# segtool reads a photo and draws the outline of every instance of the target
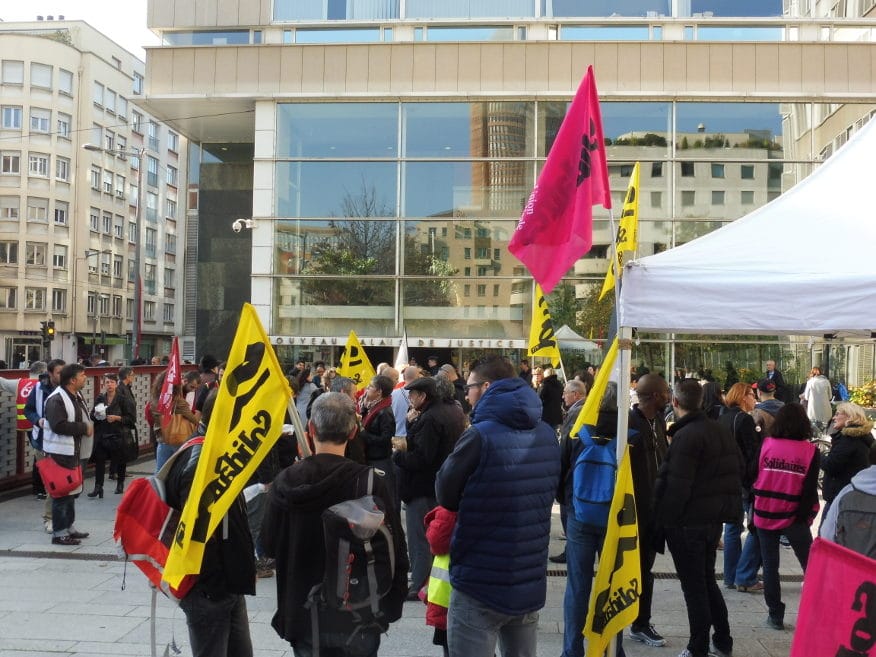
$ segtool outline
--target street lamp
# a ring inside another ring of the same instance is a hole
[[[138,158],[137,201],[135,219],[135,251],[134,310],[132,322],[132,360],[139,358],[140,352],[141,328],[142,284],[141,272],[142,266],[142,242],[141,237],[142,211],[144,188],[144,170],[145,166],[144,157],[146,151],[145,147],[130,150],[105,148],[93,144],[87,143],[82,146],[86,151],[101,152],[113,155],[119,155],[134,156]]]

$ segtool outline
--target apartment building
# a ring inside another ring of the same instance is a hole
[[[148,22],[163,44],[147,51],[146,107],[193,141],[189,196],[198,198],[196,335],[199,347],[220,352],[228,345],[242,300],[254,303],[282,356],[333,359],[351,327],[378,359],[385,359],[406,331],[410,345],[462,362],[491,349],[517,356],[527,339],[533,291],[531,277],[505,248],[583,73],[593,63],[600,94],[615,206],[620,207],[634,162],[642,163],[640,254],[646,255],[692,240],[767,203],[810,173],[838,144],[868,119],[876,102],[872,2],[653,0],[584,3],[567,0],[297,0],[221,1],[150,0]],[[730,340],[707,348],[694,336],[642,336],[634,358],[666,372],[672,359],[682,367],[719,367],[728,359],[758,364],[766,357],[779,357],[788,367],[809,370],[811,351],[798,352],[788,339]],[[608,212],[596,210],[595,248],[568,273],[560,287],[574,287],[579,302],[574,329],[590,336],[597,327],[582,325],[605,271],[613,230]],[[252,229],[234,233],[230,226],[240,217],[252,219]],[[781,245],[751,245],[768,253]]]
[[[168,353],[171,336],[183,334],[183,269],[187,139],[145,110],[139,101],[144,91],[144,63],[84,22],[41,18],[32,22],[0,22],[0,341],[0,358],[13,368],[47,357],[102,359],[112,363],[132,360],[136,341],[141,358]],[[54,326],[54,340],[43,342],[43,325]],[[142,288],[138,304],[138,265]],[[133,338],[139,317],[138,340]]]

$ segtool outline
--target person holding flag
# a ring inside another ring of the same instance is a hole
[[[731,654],[733,645],[726,605],[716,580],[715,567],[717,549],[724,522],[740,522],[741,457],[735,440],[725,428],[707,417],[701,409],[702,388],[696,379],[684,379],[676,385],[672,402],[677,420],[668,431],[672,438],[665,460],[659,470],[655,490],[655,520],[662,529],[677,572],[685,600],[690,630],[690,637],[686,648],[678,657],[725,657]],[[714,627],[713,642],[710,647],[710,631]]]
[[[146,413],[155,431],[157,444],[156,449],[156,472],[158,472],[167,460],[192,434],[199,422],[199,413],[193,411],[186,401],[182,381],[178,343],[176,336],[173,341],[171,356],[167,369],[156,377],[152,392],[152,398],[147,407]]]

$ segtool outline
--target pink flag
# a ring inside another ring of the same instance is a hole
[[[577,260],[592,247],[592,205],[600,204],[607,209],[612,207],[601,117],[594,75],[590,66],[578,89],[549,154],[544,167],[532,192],[508,247],[510,252],[525,264],[546,295]]]
[[[805,574],[805,580],[790,657],[822,657],[871,655],[876,641],[876,561],[825,539],[817,538],[812,545]]]
[[[174,386],[181,387],[181,371],[178,339],[175,335],[173,339],[170,359],[156,409],[169,421],[173,413],[173,398]]]

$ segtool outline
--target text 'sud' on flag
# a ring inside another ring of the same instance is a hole
[[[546,298],[540,286],[536,282],[533,304],[531,325],[527,353],[530,358],[544,358],[549,359],[551,367],[559,367],[561,359],[558,345]]]
[[[817,538],[811,546],[796,626],[789,657],[871,657],[876,654],[876,561],[823,538]]]
[[[602,657],[611,638],[636,619],[639,612],[639,599],[642,593],[638,527],[629,452],[630,448],[626,446],[619,469],[602,551],[597,572],[592,589],[584,635],[587,639],[586,657]]]
[[[593,69],[589,67],[581,83],[555,139],[543,169],[529,198],[508,248],[528,269],[546,293],[550,293],[556,284],[578,259],[589,251],[592,245],[593,220],[592,206],[599,204],[608,209],[612,206],[601,117]]]
[[[340,363],[337,369],[338,374],[353,380],[358,390],[365,389],[376,373],[355,332],[351,331],[340,359]]]
[[[189,495],[165,566],[163,580],[176,588],[185,575],[199,573],[206,543],[259,465],[280,436],[291,391],[279,363],[253,306],[245,303],[229,355]]]
[[[639,182],[640,178],[640,163],[636,161],[630,180],[623,207],[621,219],[618,226],[615,244],[615,253],[618,276],[622,275],[625,253],[636,251],[638,239]],[[600,300],[615,287],[615,268],[610,260],[599,299]]]

